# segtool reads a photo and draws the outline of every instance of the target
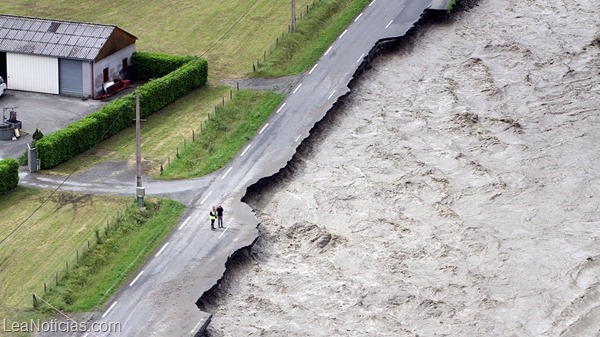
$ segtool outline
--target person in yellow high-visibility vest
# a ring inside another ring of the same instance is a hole
[[[211,224],[211,230],[215,230],[214,223],[216,219],[217,215],[216,209],[215,206],[212,206],[212,209],[210,210],[210,214],[209,216]]]

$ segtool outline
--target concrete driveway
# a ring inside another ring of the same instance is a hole
[[[0,108],[13,108],[17,113],[17,119],[22,122],[21,137],[13,141],[0,141],[0,158],[5,158],[9,157],[16,158],[20,156],[27,148],[26,144],[31,142],[33,133],[37,127],[45,136],[99,109],[105,102],[101,101],[55,95],[9,90],[7,90],[4,95],[0,97]],[[9,118],[9,109],[5,113],[6,118]]]

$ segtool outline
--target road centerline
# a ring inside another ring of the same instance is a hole
[[[336,91],[337,90],[333,90],[329,96],[327,100],[330,100]]]
[[[169,244],[169,242],[168,242],[164,245],[163,246],[155,256],[156,257],[158,257],[165,249]]]
[[[385,28],[388,29],[391,24],[392,24],[394,20],[391,20]]]
[[[179,230],[183,229],[184,226],[188,223],[191,218],[192,217],[188,217],[179,228]]]
[[[210,195],[211,195],[212,191],[210,191],[201,202],[200,204],[202,204],[207,200]]]
[[[247,151],[249,150],[252,145],[253,144],[249,144],[244,150],[241,154],[240,156],[244,156]]]
[[[304,83],[300,83],[293,92],[294,95],[300,88],[303,84]]]
[[[105,318],[109,313],[116,305],[119,302],[117,301],[116,300],[102,316],[102,318]]]
[[[276,112],[277,114],[285,107],[287,103],[283,103],[280,107]]]
[[[134,285],[137,280],[141,277],[144,272],[145,271],[141,271],[137,276],[130,284],[129,287],[130,285],[130,287]]]
[[[230,167],[226,172],[221,178],[222,181],[230,172],[233,168],[234,167]]]
[[[195,331],[196,333],[196,330],[198,327],[202,322],[201,320],[200,322],[198,322],[190,332],[192,335]]]
[[[260,130],[259,134],[262,134],[268,126],[269,124],[270,123],[266,123],[262,129]]]
[[[228,225],[223,232],[224,233],[220,233],[222,234],[218,237],[220,239],[225,233],[228,229],[229,227]]]

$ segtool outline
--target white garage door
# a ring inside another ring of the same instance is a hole
[[[57,94],[59,93],[59,76],[58,59],[50,57],[21,54],[7,53],[7,83],[9,89],[18,90]]]

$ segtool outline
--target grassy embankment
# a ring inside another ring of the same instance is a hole
[[[180,157],[173,161],[159,177],[166,179],[201,176],[216,170],[227,164],[231,159],[248,141],[282,101],[285,95],[271,92],[256,92],[243,90],[235,94],[231,100],[218,109],[218,113],[212,115],[211,119],[205,124],[204,131],[200,133],[194,142],[189,141],[187,147],[180,151]]]
[[[115,210],[123,210],[125,204],[131,204],[132,198],[83,195],[67,193],[58,193],[49,198],[47,203],[41,205],[42,201],[50,196],[50,192],[19,187],[9,195],[0,197],[0,212],[3,216],[3,220],[0,224],[0,235],[3,240],[13,231],[12,235],[0,245],[0,318],[12,322],[26,321],[35,318],[46,318],[43,313],[32,311],[32,293],[44,294],[43,284],[47,284],[49,289],[55,286],[55,274],[64,275],[67,262],[73,268],[76,264],[77,251],[83,258],[83,252],[87,250],[87,241],[91,242],[90,248],[95,246],[95,228],[102,228],[115,217]],[[92,274],[94,282],[88,284],[90,289],[95,290],[94,296],[84,297],[88,308],[101,304],[98,294],[105,294],[104,299],[110,292],[110,286],[121,281],[128,275],[123,273],[123,263],[131,270],[144,260],[142,255],[134,264],[133,254],[146,254],[154,249],[177,221],[183,209],[180,204],[164,201],[161,208],[143,229],[123,238],[124,247],[118,260],[107,260],[104,268]],[[27,333],[3,332],[0,328],[0,336],[27,336]],[[30,219],[24,221],[38,207],[42,207]],[[14,231],[22,222],[23,225]]]
[[[318,0],[310,7],[309,14],[297,22],[296,33],[284,35],[278,42],[276,47],[259,66],[253,76],[258,77],[277,77],[301,73],[312,67],[343,30],[349,25],[371,0],[332,0],[328,1]]]

